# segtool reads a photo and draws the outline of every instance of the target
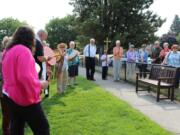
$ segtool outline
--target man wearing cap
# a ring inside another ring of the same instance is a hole
[[[95,43],[95,39],[91,38],[93,39],[90,39],[90,44],[87,44],[85,47],[83,52],[85,57],[86,71],[86,78],[89,80],[95,81],[94,77],[95,69],[95,63],[96,49],[97,51]]]
[[[136,54],[135,50],[134,49],[134,45],[130,45],[129,49],[127,53],[127,61],[126,65],[127,63],[127,68],[126,72],[127,80],[132,79],[135,69]]]

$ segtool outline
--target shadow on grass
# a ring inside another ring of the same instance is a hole
[[[62,94],[60,95],[56,93],[57,94],[55,94],[49,98],[44,98],[42,101],[42,105],[44,110],[46,110],[46,112],[47,116],[50,112],[52,107],[56,106],[60,106],[58,107],[62,106],[66,106],[66,104],[60,99],[66,94]]]
[[[52,108],[53,107],[55,106],[64,107],[66,106],[65,102],[61,99],[64,98],[65,98],[72,94],[76,94],[76,91],[80,90],[81,91],[89,91],[93,90],[95,84],[94,83],[84,79],[81,77],[79,77],[78,80],[78,85],[74,86],[68,87],[67,88],[63,93],[59,94],[56,91],[56,82],[54,79],[51,84],[50,95],[53,95],[48,98],[43,98],[42,101],[42,105],[44,109],[45,111],[46,109],[46,114],[48,115]],[[91,85],[87,85],[87,83],[89,84]]]
[[[86,80],[84,78],[80,77],[79,79],[80,85],[77,86],[80,87],[83,91],[92,90],[93,90],[94,86],[99,86],[97,85],[92,81]],[[87,81],[88,83],[90,85],[87,85]]]

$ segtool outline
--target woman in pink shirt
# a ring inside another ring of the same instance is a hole
[[[166,41],[163,45],[163,50],[161,50],[160,55],[161,61],[163,61],[166,56],[171,50],[169,49],[169,45]]]
[[[23,27],[18,28],[14,34],[10,43],[6,49],[3,58],[2,64],[3,82],[3,97],[9,106],[10,111],[11,115],[11,135],[24,135],[24,129],[25,121],[29,125],[35,135],[49,135],[49,125],[40,104],[41,100],[40,97],[41,89],[48,86],[48,81],[39,81],[37,72],[35,68],[35,61],[33,57],[32,52],[35,42],[35,38],[33,30],[29,27],[25,26],[21,26]]]

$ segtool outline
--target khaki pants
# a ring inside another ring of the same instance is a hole
[[[67,79],[68,74],[67,76],[68,73],[67,70],[63,70],[65,71],[59,72],[57,74],[57,91],[58,93],[62,93],[65,89],[67,84],[68,78]]]

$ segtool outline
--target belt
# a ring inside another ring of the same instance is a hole
[[[94,58],[96,57],[92,57],[86,56],[85,57],[90,58]]]

